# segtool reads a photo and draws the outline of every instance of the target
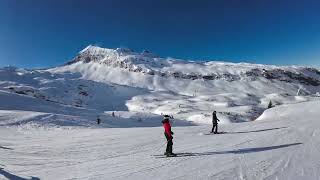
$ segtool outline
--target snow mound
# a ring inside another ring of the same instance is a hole
[[[307,114],[308,118],[318,119],[319,113],[316,109],[315,107],[319,107],[320,106],[320,102],[319,100],[315,100],[315,101],[304,102],[293,104],[287,104],[268,109],[269,110],[264,111],[263,114],[256,119],[258,121],[266,121],[271,120],[278,121],[276,120],[286,119],[283,117],[287,117],[289,116],[295,118],[291,120],[295,120],[298,121],[299,119],[303,119]]]

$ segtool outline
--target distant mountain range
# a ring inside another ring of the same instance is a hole
[[[62,66],[43,70],[27,70],[9,67],[0,69],[0,90],[21,96],[25,96],[39,99],[43,101],[80,108],[93,109],[98,112],[111,111],[126,111],[159,114],[171,114],[180,119],[200,123],[210,123],[210,115],[213,110],[217,110],[223,123],[252,121],[264,111],[270,100],[275,105],[314,100],[320,93],[320,70],[315,68],[290,66],[278,66],[243,63],[233,63],[217,61],[190,61],[171,58],[162,58],[148,51],[138,53],[128,49],[107,49],[90,45],[81,51],[74,59]],[[32,110],[37,111],[36,106]]]

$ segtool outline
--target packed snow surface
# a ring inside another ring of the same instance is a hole
[[[179,179],[183,180],[192,179],[246,179],[251,180],[262,179],[301,180],[299,179],[317,180],[320,176],[320,130],[319,111],[320,105],[319,101],[308,102],[279,106],[266,111],[257,121],[242,123],[221,125],[218,129],[226,134],[206,135],[210,131],[210,126],[197,126],[177,127],[173,125],[174,137],[174,153],[181,153],[178,157],[166,158],[162,157],[165,147],[165,141],[163,135],[162,127],[134,128],[42,128],[30,126],[6,127],[0,127],[0,150],[1,154],[0,161],[0,178],[5,179],[120,179]],[[22,121],[33,116],[41,116],[40,113],[0,111],[0,121],[11,121],[16,122],[18,118]]]
[[[171,58],[162,58],[148,51],[140,53],[125,48],[109,49],[89,45],[72,60],[63,66],[47,69],[30,70],[11,67],[0,68],[0,179],[116,179],[191,179],[237,179],[241,180],[272,179],[298,180],[302,179],[319,180],[320,174],[320,120],[320,70],[315,68],[290,66],[284,67],[243,63],[231,63],[212,61],[187,61]],[[174,151],[179,157],[164,158],[165,142],[161,121],[163,113],[170,115],[174,133]],[[217,115],[220,120],[219,131],[226,133],[213,135],[209,134],[213,109],[217,111]],[[271,101],[272,109],[266,109]]]

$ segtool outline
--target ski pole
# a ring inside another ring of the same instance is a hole
[[[159,151],[160,149],[161,148],[169,141],[167,141],[163,143],[156,149],[154,150]]]

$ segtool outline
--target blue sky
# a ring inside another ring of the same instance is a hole
[[[40,67],[49,67],[63,64],[88,45],[93,44],[109,48],[126,47],[139,51],[146,49],[164,57],[168,56],[185,59],[204,60],[223,60],[235,62],[246,62],[282,65],[297,65],[320,66],[320,1],[314,0],[198,0],[191,1],[169,0],[89,0],[0,0],[0,66],[12,65],[25,68]]]

